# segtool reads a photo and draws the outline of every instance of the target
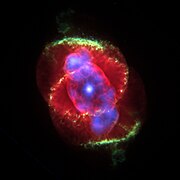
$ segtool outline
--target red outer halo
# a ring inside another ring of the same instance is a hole
[[[38,86],[42,95],[49,106],[52,119],[57,130],[64,139],[68,142],[75,145],[87,144],[91,142],[99,142],[109,140],[121,141],[129,140],[130,134],[137,134],[138,129],[133,128],[142,123],[145,110],[145,94],[143,84],[139,76],[132,68],[128,68],[126,61],[119,49],[105,42],[100,42],[77,38],[66,38],[64,39],[47,45],[40,57],[37,68],[37,80]],[[116,106],[118,109],[120,115],[118,121],[114,127],[109,133],[99,137],[95,136],[91,131],[90,126],[90,119],[88,115],[80,113],[74,106],[70,98],[69,97],[66,89],[67,77],[63,70],[63,67],[66,57],[70,54],[82,48],[86,48],[90,53],[93,63],[100,67],[116,91]]]

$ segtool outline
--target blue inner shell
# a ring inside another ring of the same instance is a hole
[[[92,63],[88,51],[82,50],[77,53],[73,53],[67,56],[65,63],[64,68],[65,73],[67,73],[69,78],[70,78],[70,82],[67,87],[68,94],[74,105],[79,111],[83,113],[88,112],[91,118],[91,129],[94,134],[98,135],[102,135],[110,131],[117,121],[119,117],[119,114],[115,106],[115,92],[114,88],[110,86],[109,80],[108,80],[103,72],[99,67]]]

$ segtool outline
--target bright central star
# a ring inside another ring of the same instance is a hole
[[[93,87],[90,85],[89,84],[86,88],[86,90],[89,94],[90,93],[93,91]]]

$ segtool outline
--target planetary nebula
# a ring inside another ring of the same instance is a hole
[[[74,146],[90,149],[99,149],[103,148],[110,149],[112,153],[121,152],[118,150],[125,150],[128,143],[138,132],[143,122],[145,111],[145,103],[146,105],[144,88],[141,79],[134,69],[127,65],[125,58],[118,48],[105,41],[97,41],[93,39],[73,38],[64,38],[64,39],[55,41],[46,45],[39,59],[37,66],[37,81],[38,87],[49,108],[50,115],[53,123],[60,136],[68,143]]]

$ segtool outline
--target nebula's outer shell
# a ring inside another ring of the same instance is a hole
[[[38,86],[42,95],[49,106],[52,119],[57,130],[67,143],[76,145],[90,148],[113,144],[124,144],[134,136],[138,131],[143,121],[145,109],[145,94],[143,84],[137,73],[132,69],[127,66],[124,56],[120,53],[119,49],[105,42],[99,42],[85,39],[75,38],[65,38],[65,39],[48,44],[45,48],[39,60],[37,68],[37,80]],[[76,52],[79,48],[86,48],[90,53],[93,63],[100,67],[108,79],[110,83],[116,92],[116,100],[115,105],[119,113],[119,118],[117,122],[110,132],[101,136],[97,136],[93,134],[90,128],[91,120],[87,113],[82,114],[76,109],[68,95],[66,86],[68,79],[63,69],[66,58],[69,54]]]

